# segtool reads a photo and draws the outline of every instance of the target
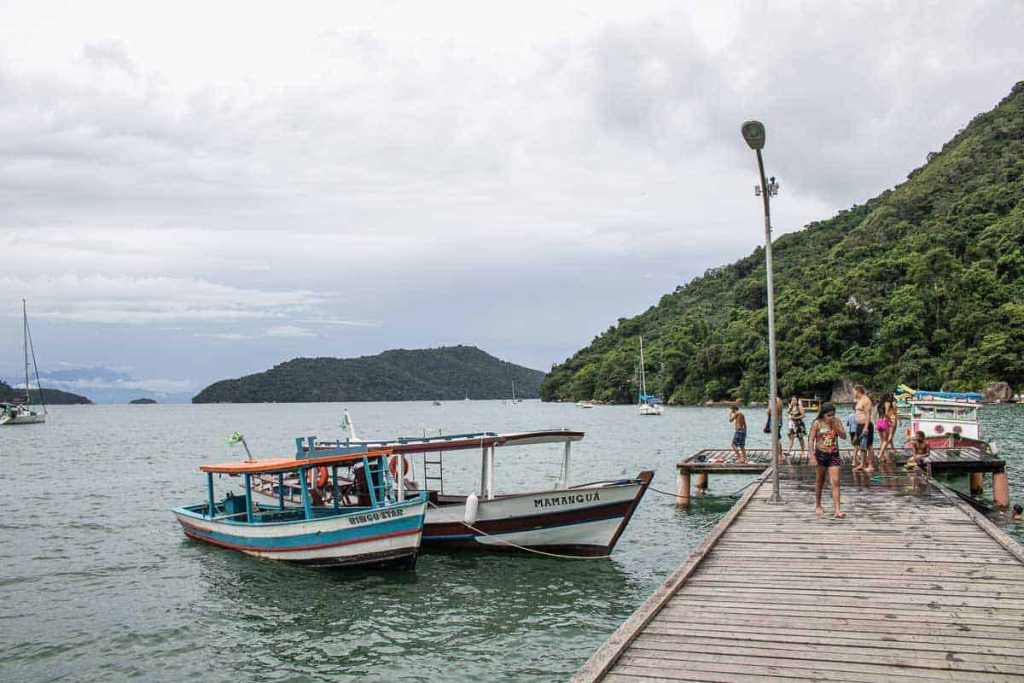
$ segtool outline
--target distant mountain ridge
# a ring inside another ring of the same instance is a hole
[[[210,403],[378,401],[487,399],[510,398],[514,381],[517,398],[537,398],[545,373],[497,359],[476,347],[460,346],[413,350],[398,349],[356,358],[298,358],[282,363],[267,371],[238,378],[215,382],[201,391],[192,399],[193,403]]]
[[[46,404],[55,405],[92,404],[91,400],[86,397],[72,393],[43,387],[42,397]],[[16,389],[0,379],[0,401],[9,401],[23,398],[23,389]],[[31,389],[30,394],[33,405],[39,405],[39,390]]]

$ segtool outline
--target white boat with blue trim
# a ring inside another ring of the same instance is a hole
[[[244,461],[200,466],[207,479],[207,501],[172,510],[188,537],[255,556],[313,566],[378,568],[389,567],[411,568],[415,565],[422,537],[427,496],[425,492],[407,493],[402,483],[394,480],[388,472],[389,449],[368,449],[364,444],[314,450],[315,437],[297,438],[295,458]],[[243,491],[240,496],[229,490],[218,501],[214,484],[214,475],[242,476]],[[274,483],[278,495],[270,504],[253,501],[253,481]],[[293,482],[301,505],[288,505],[284,494],[290,489],[284,484],[286,476]],[[331,503],[325,503],[324,490],[332,490]],[[342,488],[352,501],[343,505]]]

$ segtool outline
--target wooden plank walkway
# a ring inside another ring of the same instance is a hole
[[[811,468],[781,468],[783,504],[769,504],[766,472],[667,581],[579,670],[572,681],[715,681],[813,679],[871,681],[910,680],[986,681],[1024,680],[1024,549],[958,498],[921,475],[895,471],[855,483],[847,469],[842,476],[844,520],[814,515]],[[827,511],[831,506],[827,484],[823,500]]]
[[[681,471],[697,473],[709,472],[724,473],[739,473],[762,472],[771,465],[770,449],[747,449],[748,462],[744,463],[737,461],[731,449],[702,449],[678,463],[677,468]],[[1005,461],[993,454],[981,451],[976,448],[932,448],[927,461],[934,473],[964,473],[975,472],[990,473],[1003,472],[1005,468]],[[899,465],[904,465],[910,456],[910,450],[906,448],[894,448],[891,452],[895,463]],[[851,464],[853,449],[846,448],[840,450],[844,465]],[[806,464],[806,456],[794,455],[785,459]]]

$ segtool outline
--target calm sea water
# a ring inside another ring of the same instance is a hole
[[[733,502],[728,497],[700,499],[689,511],[677,510],[669,497],[649,492],[610,560],[558,560],[534,556],[422,555],[414,572],[348,572],[293,568],[186,540],[168,509],[205,499],[199,464],[241,458],[242,452],[225,446],[228,433],[238,429],[258,456],[289,454],[296,435],[338,436],[338,404],[54,407],[47,425],[0,429],[0,680],[123,680],[450,680],[549,681],[566,679],[686,556]],[[361,436],[569,427],[587,431],[586,439],[573,447],[576,482],[633,475],[642,469],[656,469],[655,488],[674,490],[674,462],[698,448],[728,443],[731,433],[724,409],[670,407],[662,418],[639,418],[631,406],[588,409],[529,401],[514,406],[487,402],[349,404]],[[498,451],[498,490],[553,485],[559,474],[561,448],[555,445]],[[1024,406],[995,406],[982,410],[985,435],[997,441],[1009,465],[1013,500],[1024,500]],[[447,457],[448,490],[468,490],[479,477],[479,456],[468,452]],[[750,481],[749,476],[712,477],[711,494],[726,496]],[[752,428],[750,447],[767,446],[767,436]],[[746,411],[753,427],[760,425],[760,411]]]

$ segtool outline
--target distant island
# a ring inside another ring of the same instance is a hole
[[[963,391],[1005,382],[1018,390],[1024,385],[1024,154],[1024,80],[993,110],[980,114],[898,186],[869,201],[773,241],[780,388],[782,393],[846,397],[852,381],[883,392],[903,382],[918,387]],[[764,251],[759,247],[749,256],[711,270],[662,297],[659,303],[636,317],[623,318],[549,373],[541,390],[543,400],[626,403],[636,400],[639,336],[645,343],[648,389],[674,404],[768,396],[767,320]],[[759,221],[759,203],[750,197],[750,222]],[[752,224],[744,228],[752,240],[757,234]],[[1014,393],[1006,386],[1004,399]]]
[[[49,405],[92,404],[91,400],[83,396],[69,392],[52,389],[42,388],[42,400]],[[24,396],[23,390],[14,388],[0,380],[0,402],[19,400]],[[30,392],[31,401],[33,405],[40,405],[39,391],[33,388]]]
[[[316,402],[493,399],[511,398],[513,381],[517,398],[537,398],[545,373],[500,360],[475,347],[460,346],[420,350],[389,350],[377,355],[345,359],[325,357],[293,359],[264,372],[216,382],[201,391],[192,399],[192,403]]]
[[[130,401],[129,400],[129,404],[134,405],[146,405],[157,404],[158,402],[151,398],[137,398]]]

